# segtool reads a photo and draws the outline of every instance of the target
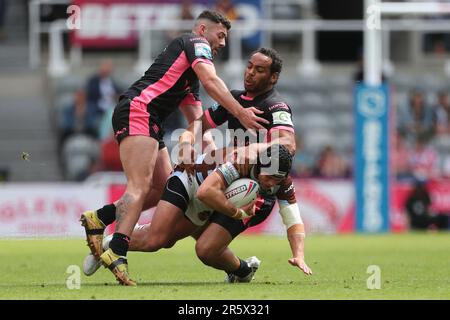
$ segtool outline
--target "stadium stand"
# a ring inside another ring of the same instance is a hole
[[[3,36],[0,42],[0,100],[0,168],[3,181],[23,182],[28,181],[56,181],[61,180],[61,172],[58,161],[57,139],[54,131],[49,102],[48,88],[45,80],[46,76],[39,70],[33,71],[29,69],[28,60],[28,1],[7,1],[7,6]]]
[[[58,131],[64,109],[73,102],[75,92],[86,87],[86,81],[104,58],[113,58],[116,67],[115,78],[119,88],[126,88],[140,75],[131,67],[135,58],[135,52],[126,52],[96,51],[84,54],[82,66],[71,69],[70,76],[48,78],[43,70],[37,70],[22,77],[17,73],[12,77],[2,73],[6,87],[0,88],[2,95],[2,108],[16,120],[13,124],[8,117],[0,117],[0,146],[3,152],[0,161],[0,169],[9,172],[8,178],[13,181],[50,181],[66,179],[75,175],[66,173],[67,165],[62,146],[58,147]],[[284,41],[287,35],[283,32],[275,33],[273,45],[280,51],[285,60],[285,66],[277,87],[291,106],[296,127],[304,142],[304,152],[315,156],[327,145],[332,144],[337,152],[348,160],[352,158],[353,140],[353,88],[356,65],[348,64],[323,64],[322,73],[314,77],[299,76],[297,69],[298,57],[294,55]],[[424,92],[426,104],[435,111],[438,92],[450,88],[450,79],[446,78],[442,69],[431,64],[424,63],[413,67],[407,64],[396,64],[396,72],[388,79],[394,90],[393,110],[397,110],[408,103],[411,91],[418,89]],[[8,17],[5,29],[7,36],[0,51],[0,71],[27,69],[27,7],[25,1],[12,1],[8,9]],[[437,133],[429,143],[439,154],[440,172],[450,175],[450,146],[448,133]],[[288,2],[274,6],[273,19],[300,19],[306,16],[300,7]],[[230,88],[240,89],[242,85],[242,73],[229,75],[226,71],[226,63],[217,62],[218,72],[226,81]],[[99,138],[94,142],[100,145],[108,138],[108,118],[102,119],[102,127]],[[169,123],[170,129],[186,124],[178,112]],[[201,94],[205,109],[214,102],[201,88]],[[30,154],[30,162],[16,161],[23,152]],[[19,99],[14,98],[25,85],[28,93]],[[165,135],[168,146],[172,146],[169,130]],[[13,142],[8,138],[13,136],[17,138]],[[34,166],[41,166],[41,170],[35,170]],[[298,36],[290,34],[288,38]],[[103,166],[92,166],[98,169]],[[30,169],[26,170],[25,163]]]
[[[295,77],[290,70],[285,70],[278,84],[278,89],[290,104],[293,112],[293,117],[298,132],[303,135],[305,152],[315,155],[325,146],[331,144],[335,146],[336,152],[350,160],[353,147],[354,136],[353,103],[353,91],[352,69],[348,68],[347,72],[332,72],[309,80],[300,78],[296,82],[286,80]],[[398,72],[392,79],[395,95],[393,103],[394,111],[400,106],[407,105],[412,91],[418,88],[424,92],[427,105],[435,105],[437,92],[447,83],[445,78],[434,76],[434,80],[430,81],[429,75],[424,75],[415,80],[409,72]],[[65,104],[71,100],[71,95],[82,85],[85,78],[85,73],[71,77],[65,77],[54,81],[54,107],[57,111]],[[448,137],[441,134],[431,141],[440,155],[441,171],[446,166],[448,167],[446,159],[450,153],[450,146]],[[117,74],[121,86],[125,87],[130,84],[135,74],[126,72]],[[239,75],[224,77],[230,88],[239,88],[240,82]],[[205,107],[211,105],[214,101],[201,90],[203,101]],[[175,122],[179,121],[184,124],[183,119],[174,119]],[[166,141],[170,136],[170,130],[166,134]],[[224,75],[223,70],[219,64],[218,69]],[[287,60],[287,65],[294,63]],[[418,86],[418,83],[428,85]],[[172,143],[168,142],[169,148]]]

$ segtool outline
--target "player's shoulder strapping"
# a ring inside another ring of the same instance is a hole
[[[222,164],[215,170],[220,173],[224,180],[227,186],[229,185],[236,180],[240,178],[240,175],[237,169],[232,162],[226,162]]]

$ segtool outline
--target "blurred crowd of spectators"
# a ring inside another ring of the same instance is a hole
[[[396,136],[394,140],[394,171],[398,180],[413,179],[429,180],[441,177],[450,177],[450,173],[447,162],[447,156],[450,151],[450,108],[448,92],[442,91],[437,93],[435,98],[436,104],[429,103],[425,92],[418,90],[413,90],[410,94],[407,103],[400,104],[397,109],[397,127]]]
[[[100,64],[97,72],[86,79],[85,85],[74,92],[72,102],[58,108],[59,112],[57,121],[59,146],[61,162],[66,180],[81,181],[96,171],[122,171],[117,142],[114,137],[111,124],[112,113],[119,95],[125,87],[120,89],[113,77],[113,65],[111,60],[103,60]],[[351,167],[347,160],[342,156],[330,145],[326,145],[316,158],[303,151],[302,140],[297,136],[297,150],[293,175],[297,177],[338,178],[351,178]],[[167,133],[182,126],[180,118],[175,115],[168,124],[166,128]]]
[[[427,180],[450,177],[450,108],[449,93],[445,91],[437,92],[435,96],[430,99],[430,95],[420,90],[415,89],[409,93],[407,101],[398,104],[395,114],[395,125],[392,143],[392,151],[391,155],[393,174],[399,180]],[[332,145],[326,145],[315,158],[303,149],[301,140],[298,136],[297,143],[297,152],[294,167],[294,175],[298,177],[333,178],[347,178],[352,176],[352,156],[345,155],[338,153]],[[437,102],[429,104],[429,100]]]
[[[85,87],[74,92],[73,102],[60,110],[57,122],[59,138],[59,148],[61,156],[61,163],[66,180],[82,181],[95,171],[118,171],[122,169],[117,144],[114,138],[111,123],[112,113],[119,95],[124,88],[119,88],[112,77],[113,65],[111,60],[104,60],[100,65],[98,71],[86,81]],[[231,21],[239,19],[239,14],[233,1],[222,1],[216,1],[213,9],[225,14]],[[181,2],[180,11],[180,19],[191,20],[195,18],[192,12],[192,3],[188,0]],[[176,114],[166,128],[167,132],[179,127],[183,120]],[[191,30],[168,30],[164,37],[164,42],[170,41],[181,33]],[[223,60],[228,59],[229,53],[224,49],[219,58]]]
[[[104,60],[100,63],[98,71],[87,79],[85,86],[74,92],[73,102],[65,106],[60,106],[57,122],[60,153],[65,179],[79,181],[83,180],[93,172],[100,170],[114,171],[121,170],[117,144],[114,139],[111,123],[112,113],[121,90],[112,77],[113,69],[113,64],[111,60]]]
[[[74,92],[72,103],[60,109],[58,120],[59,146],[65,175],[68,180],[83,180],[95,170],[116,171],[121,170],[117,144],[114,139],[111,123],[112,112],[119,95],[124,88],[119,88],[112,76],[113,66],[111,60],[104,60],[99,66],[98,71],[86,80],[85,86]],[[396,109],[395,121],[396,125],[391,154],[393,173],[398,180],[432,179],[450,176],[450,154],[450,103],[448,93],[443,91],[436,93],[435,104],[428,103],[424,91],[413,90],[405,103],[399,103]],[[293,171],[293,176],[331,179],[352,177],[353,171],[352,154],[340,154],[332,144],[324,145],[317,155],[313,155],[303,148],[302,138],[298,136],[296,153]],[[438,147],[443,145],[448,151],[448,158]]]
[[[347,159],[343,156],[331,145],[325,145],[316,156],[303,149],[303,143],[300,137],[298,135],[296,140],[297,149],[291,173],[293,177],[301,178],[312,178],[335,179],[350,178],[352,174],[351,165]]]
[[[93,172],[100,170],[116,171],[121,169],[117,143],[114,139],[111,124],[112,111],[122,88],[118,87],[112,76],[113,66],[111,60],[106,60],[101,63],[97,72],[86,80],[85,86],[74,93],[73,102],[60,110],[58,121],[59,145],[65,175],[67,180],[83,180]],[[396,111],[396,128],[392,145],[393,174],[400,180],[421,178],[431,179],[443,176],[450,177],[450,163],[445,165],[445,161],[450,161],[442,157],[440,152],[436,148],[436,141],[444,141],[450,139],[450,109],[448,93],[444,91],[437,93],[436,103],[431,105],[427,101],[425,92],[414,90],[407,101],[398,105]],[[353,154],[341,154],[333,144],[324,145],[317,154],[312,154],[303,148],[302,137],[297,137],[297,151],[292,176],[331,179],[351,178],[353,174]],[[233,1],[217,1],[214,9],[224,13],[232,21],[240,18]],[[194,18],[192,11],[192,3],[187,0],[182,2],[180,9],[180,18],[190,20]],[[166,41],[176,36],[181,32],[186,32],[190,30],[175,30],[166,32]],[[362,79],[362,60],[358,62],[360,69],[355,78],[356,82]],[[227,59],[228,51],[222,53],[222,59]],[[444,41],[441,36],[437,41]]]

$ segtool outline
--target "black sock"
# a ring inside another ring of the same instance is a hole
[[[114,204],[108,204],[110,205],[106,205],[102,208],[97,210],[97,215],[100,220],[107,226],[113,222],[116,218],[116,208]]]
[[[122,256],[126,256],[129,246],[130,238],[124,234],[118,233],[117,232],[113,234],[113,237],[109,245],[111,250],[116,254]]]
[[[231,273],[241,278],[243,278],[250,274],[251,270],[251,269],[245,261],[241,259],[239,259],[240,261],[240,265],[238,269],[236,270]]]

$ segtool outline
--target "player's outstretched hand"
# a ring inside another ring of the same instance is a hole
[[[299,268],[307,275],[312,275],[312,271],[305,262],[304,259],[297,257],[299,258],[292,258],[287,261],[293,266],[295,266]]]
[[[256,116],[259,114],[263,114],[264,112],[254,107],[249,107],[251,108],[242,109],[241,113],[239,114],[238,119],[241,124],[248,129],[252,129],[256,130],[263,129],[265,128],[261,125],[261,123],[265,124],[269,124],[269,121],[263,118]]]

